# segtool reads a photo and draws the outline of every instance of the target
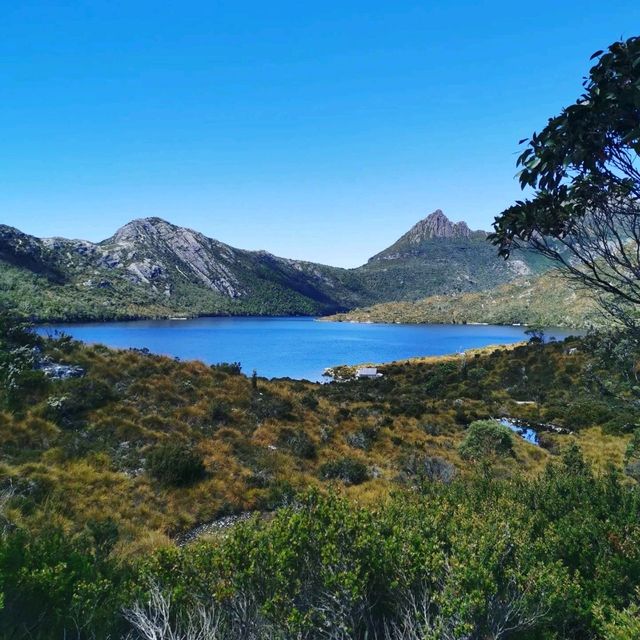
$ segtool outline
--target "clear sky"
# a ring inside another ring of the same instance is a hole
[[[355,266],[390,243],[436,207],[476,228],[488,228],[494,216],[520,194],[514,177],[517,143],[578,96],[592,53],[617,39],[640,34],[639,0],[436,1],[361,1],[286,2],[121,0],[49,1],[3,1],[0,22],[0,221],[39,236],[57,235],[102,240],[132,218],[156,215],[240,247],[344,266]]]

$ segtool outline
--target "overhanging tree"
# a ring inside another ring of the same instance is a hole
[[[528,248],[552,260],[570,277],[591,289],[606,310],[628,325],[636,325],[640,298],[640,36],[612,44],[606,52],[598,51],[591,58],[598,60],[583,83],[584,92],[576,102],[551,119],[543,130],[522,141],[528,145],[516,162],[520,168],[519,181],[523,189],[533,189],[532,197],[517,202],[497,216],[490,240],[498,246],[501,255],[507,259],[515,248]]]

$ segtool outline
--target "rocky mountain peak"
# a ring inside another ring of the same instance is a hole
[[[401,239],[413,244],[418,244],[427,239],[441,238],[470,237],[472,232],[466,223],[462,221],[454,224],[439,208],[414,225]]]
[[[393,244],[383,251],[370,258],[369,262],[375,262],[381,260],[393,260],[418,255],[423,255],[426,249],[426,245],[431,245],[430,240],[451,239],[461,241],[464,245],[468,242],[485,239],[487,234],[481,231],[472,231],[466,223],[462,221],[454,223],[438,208],[416,224]]]
[[[158,217],[147,217],[132,220],[116,231],[112,237],[104,241],[105,244],[110,244],[133,243],[150,239],[158,239],[175,233],[179,228],[163,219]]]

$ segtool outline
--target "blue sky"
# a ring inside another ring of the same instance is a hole
[[[354,266],[391,243],[419,219],[438,207],[455,220],[466,219],[473,228],[488,228],[494,216],[520,194],[514,175],[518,142],[578,96],[591,53],[617,39],[640,33],[640,2],[634,1],[438,2],[333,2],[120,1],[4,2],[0,24],[0,221],[39,236],[58,235],[100,240],[132,218],[157,215],[237,246],[344,266]]]

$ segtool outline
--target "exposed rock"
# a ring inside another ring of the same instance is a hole
[[[48,377],[55,379],[64,379],[75,378],[84,376],[85,372],[83,368],[79,366],[47,362],[44,362],[39,365],[39,369]]]
[[[506,265],[511,269],[516,276],[526,276],[531,274],[532,272],[531,268],[522,260],[518,259],[512,259],[507,261],[506,260]]]
[[[418,222],[406,233],[387,249],[372,257],[369,263],[381,260],[397,260],[404,257],[415,255],[425,243],[435,240],[460,240],[464,243],[473,239],[485,240],[488,234],[483,231],[472,231],[465,221],[454,223],[438,208],[426,217]]]
[[[418,244],[426,239],[438,238],[469,237],[472,233],[467,224],[463,221],[456,223],[451,222],[439,208],[424,219],[415,224],[405,235],[400,238],[400,241],[404,240],[412,244]]]
[[[175,539],[179,546],[183,546],[187,544],[195,541],[202,536],[222,532],[234,526],[239,523],[247,520],[253,516],[255,512],[245,512],[235,515],[230,515],[215,519],[209,522],[201,524],[182,534]]]

